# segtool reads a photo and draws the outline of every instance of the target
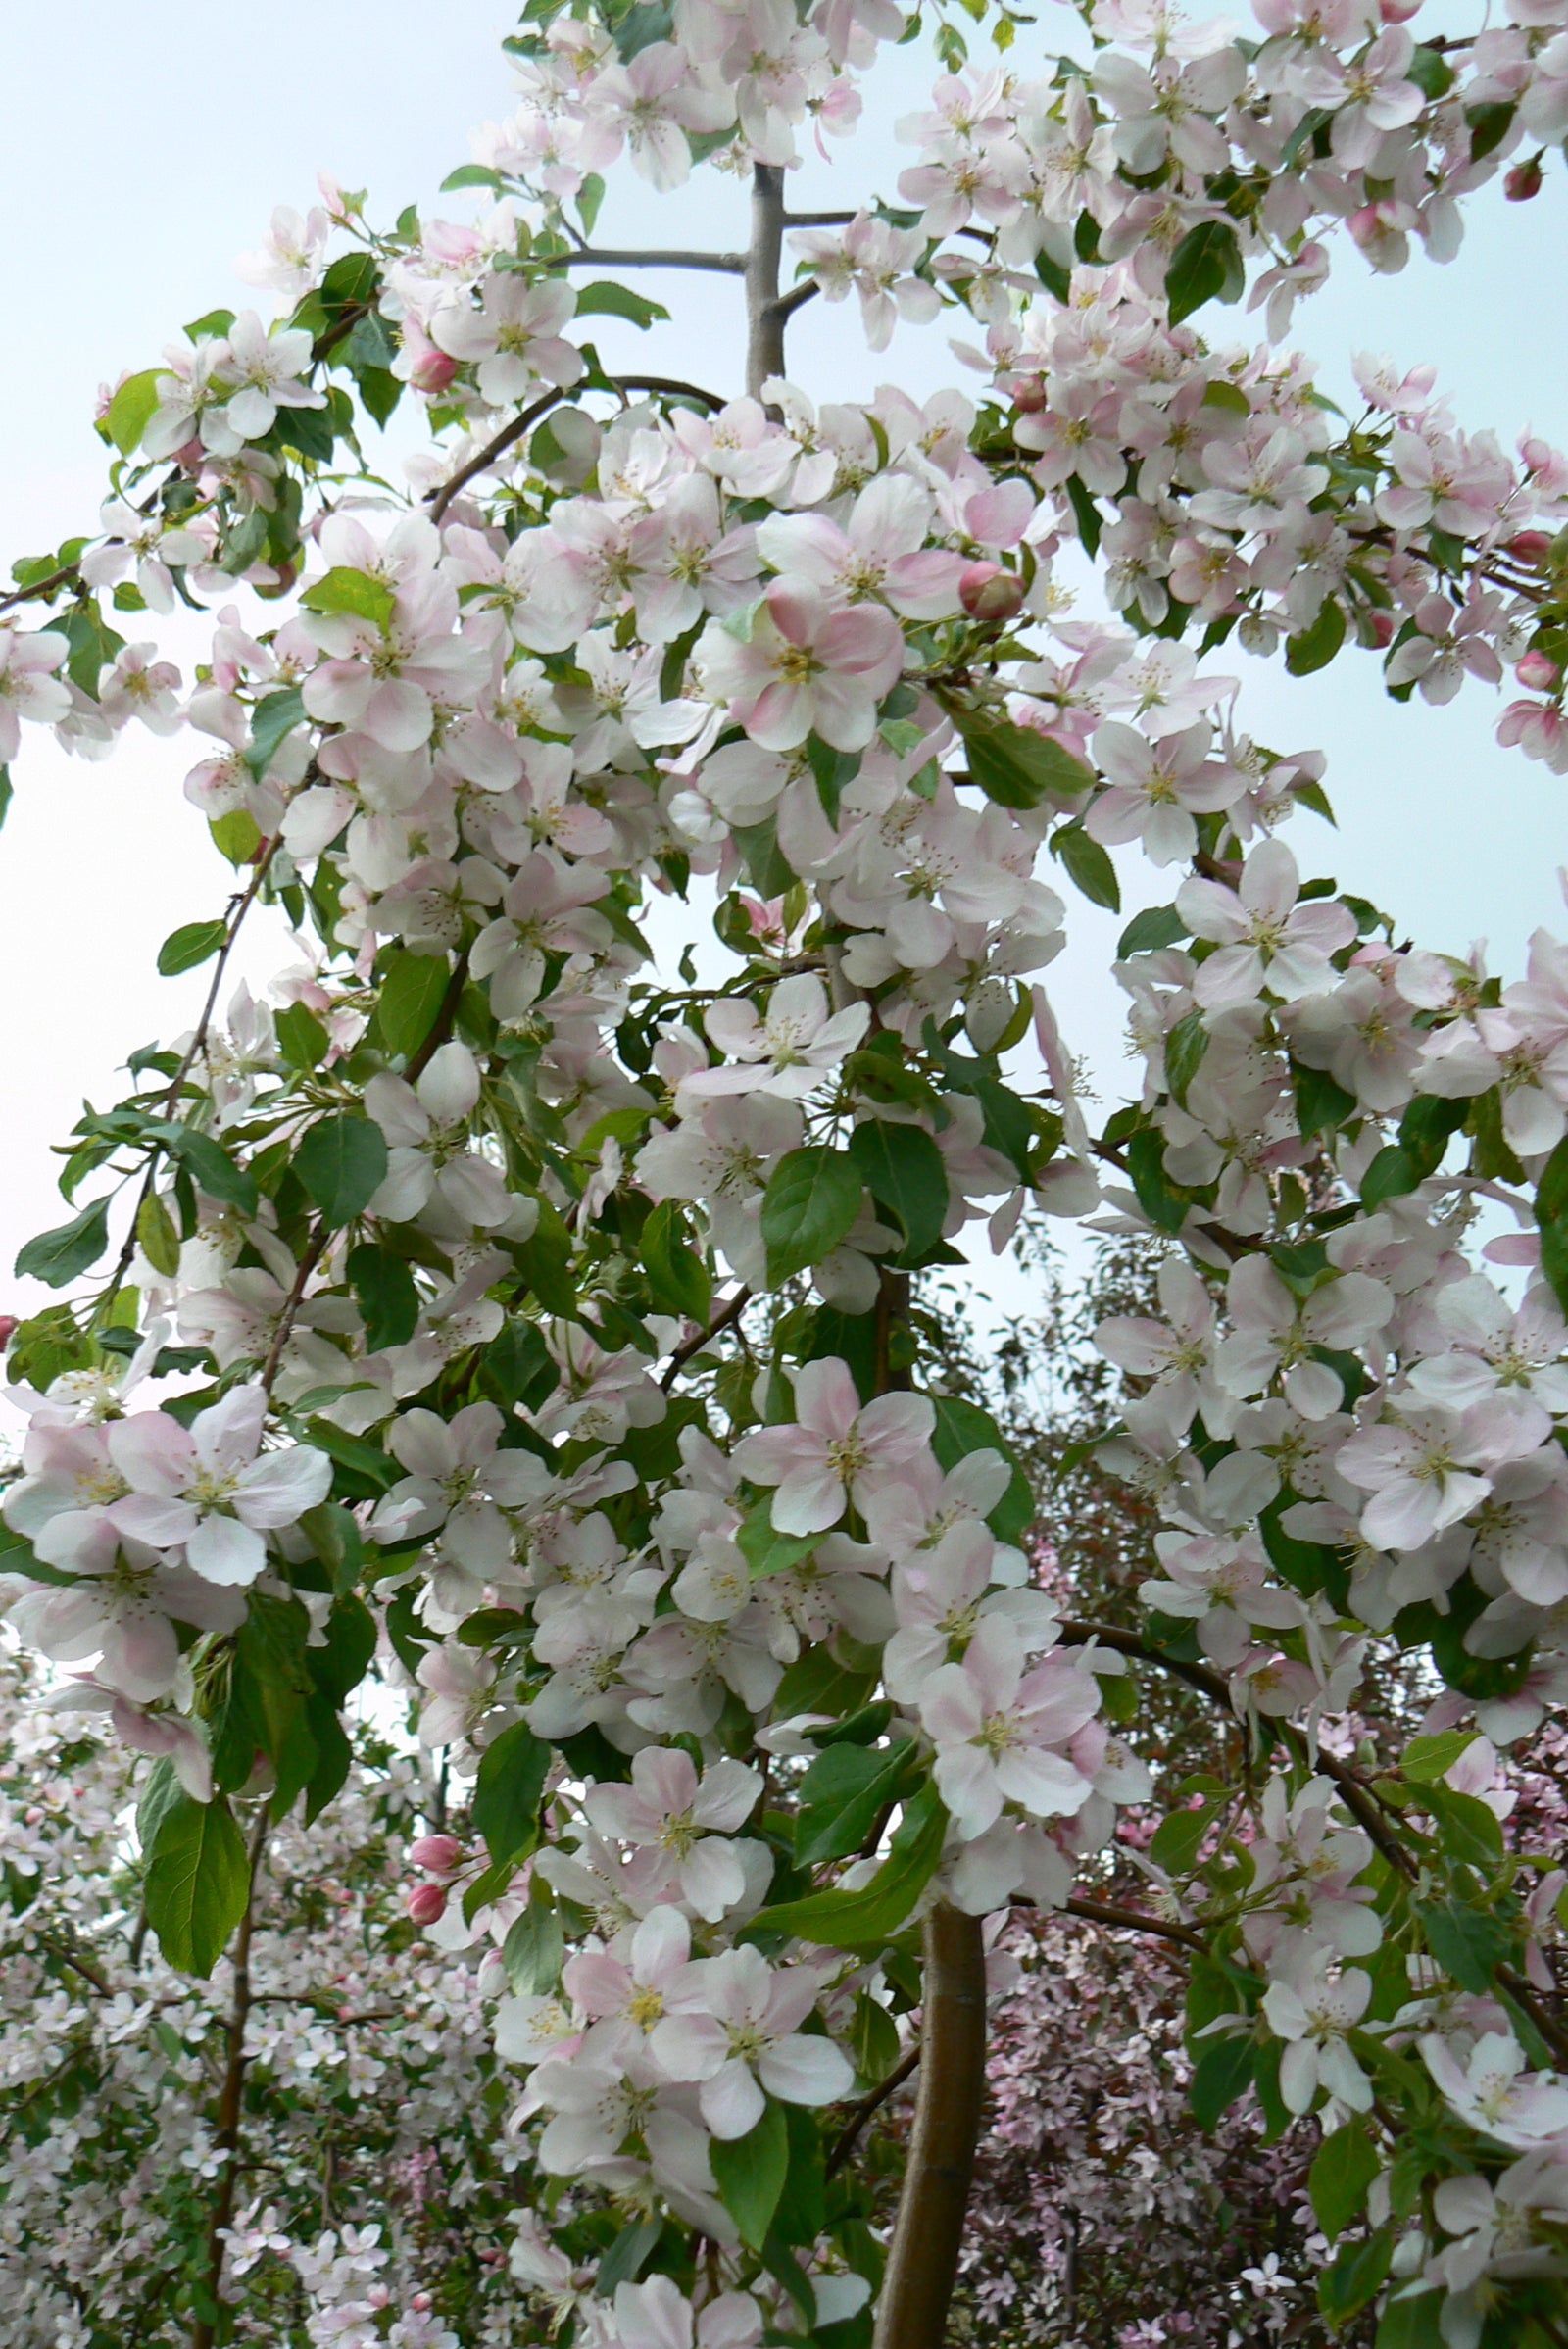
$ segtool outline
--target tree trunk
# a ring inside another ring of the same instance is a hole
[[[919,2086],[906,2176],[876,2320],[873,2349],[942,2349],[961,2249],[984,2099],[986,2040],[986,1972],[981,1921],[944,1905],[933,1910],[923,1928],[924,1991]]]

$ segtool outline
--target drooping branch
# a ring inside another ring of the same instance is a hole
[[[986,2039],[986,1968],[981,1921],[942,1904],[933,1909],[923,1928],[924,1971],[920,2082],[904,2184],[877,2313],[873,2349],[942,2349],[961,2249],[984,2101]]]
[[[825,2176],[832,2178],[847,2162],[867,2123],[912,2075],[921,2061],[921,2048],[918,2042],[910,2047],[879,2083],[852,2109],[851,2117],[826,2157]]]

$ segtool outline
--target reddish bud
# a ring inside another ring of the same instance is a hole
[[[1506,173],[1503,184],[1505,197],[1511,202],[1524,202],[1532,200],[1539,194],[1543,184],[1541,161],[1539,155],[1516,165]]]
[[[1552,539],[1549,534],[1539,530],[1525,530],[1517,534],[1506,543],[1506,552],[1519,563],[1530,568],[1544,568],[1551,553]]]
[[[1558,685],[1560,673],[1558,665],[1542,649],[1536,648],[1526,652],[1516,663],[1516,674],[1520,683],[1531,690],[1551,691]]]
[[[1393,613],[1382,610],[1373,610],[1363,614],[1362,625],[1365,637],[1373,649],[1384,649],[1391,643],[1396,631],[1396,621]]]
[[[456,1838],[448,1835],[439,1834],[420,1838],[411,1846],[409,1857],[413,1865],[433,1874],[447,1874],[457,1867],[463,1856],[463,1847]]]
[[[411,1920],[421,1927],[431,1925],[443,1915],[447,1904],[446,1890],[438,1884],[426,1883],[414,1887],[407,1896],[407,1912]]]
[[[1044,379],[1037,375],[1020,375],[1012,378],[1007,386],[1015,409],[1019,414],[1030,415],[1041,413],[1047,405],[1047,394]]]
[[[970,564],[959,575],[958,592],[964,611],[974,619],[992,624],[1005,623],[1017,614],[1024,601],[1024,588],[1020,577],[994,563],[981,561]]]
[[[0,1314],[0,1353],[7,1349],[20,1324],[18,1317],[10,1314]]]
[[[1423,0],[1379,0],[1381,21],[1386,24],[1403,24],[1418,13]]]

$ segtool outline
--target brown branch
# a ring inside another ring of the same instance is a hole
[[[1172,1657],[1137,1635],[1113,1626],[1069,1619],[1060,1626],[1064,1644],[1088,1644],[1093,1642],[1160,1667],[1233,1712],[1228,1685],[1221,1676],[1204,1667]]]
[[[944,2349],[950,2300],[958,2269],[985,2093],[986,2025],[986,1963],[981,1921],[942,1903],[930,1912],[923,1929],[924,1979],[920,2082],[904,2184],[875,2319],[874,2349]]]
[[[784,318],[779,316],[779,277],[784,220],[784,175],[781,167],[757,163],[753,171],[752,235],[747,257],[746,279],[748,333],[746,388],[750,397],[761,399],[763,382],[784,372]]]
[[[796,286],[789,294],[781,296],[771,307],[770,316],[782,326],[792,316],[808,302],[818,295],[821,289],[818,280],[810,278]]]
[[[864,2127],[880,2107],[887,2102],[917,2069],[920,2061],[921,2047],[916,2042],[876,2087],[853,2107],[850,2120],[833,2144],[825,2163],[825,2174],[829,2178],[842,2168],[852,2153]]]
[[[55,588],[80,578],[77,564],[70,564],[62,566],[27,586],[19,588],[0,598],[0,612],[24,603],[51,594]]]
[[[192,2326],[191,2349],[215,2349],[226,2233],[232,2220],[238,2173],[239,2134],[246,2065],[245,2032],[251,2004],[250,1958],[255,1909],[256,1879],[270,1824],[265,1804],[252,1831],[248,1848],[248,1893],[234,1945],[231,2001],[226,2030],[226,2061],[220,2100],[215,2141],[222,2166],[208,2230],[206,2291],[215,2312],[212,2320],[198,2315]]]
[[[429,495],[431,519],[438,525],[460,492],[520,439],[534,421],[571,396],[568,391],[554,387],[505,427],[446,483]],[[684,380],[658,376],[625,375],[610,379],[621,393],[632,391],[695,400],[714,412],[726,405],[722,398]]]
[[[736,1323],[753,1294],[744,1284],[725,1303],[720,1313],[700,1333],[676,1347],[660,1383],[667,1393],[684,1364],[701,1351],[711,1340]]]
[[[325,1251],[330,1236],[324,1221],[318,1227],[299,1264],[295,1279],[280,1314],[263,1368],[261,1384],[269,1396],[279,1368],[281,1357],[295,1322],[308,1281]]]
[[[1190,1948],[1201,1954],[1206,1952],[1206,1945],[1200,1934],[1191,1929],[1145,1913],[1090,1899],[1070,1898],[1064,1904],[1065,1913],[1089,1922],[1099,1923],[1117,1930],[1135,1931],[1159,1936]]]

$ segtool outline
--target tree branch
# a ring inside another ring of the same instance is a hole
[[[752,1291],[743,1285],[725,1303],[720,1313],[697,1336],[685,1342],[674,1350],[661,1382],[662,1388],[667,1392],[684,1364],[703,1349],[712,1339],[737,1321],[752,1297]]]
[[[525,434],[531,424],[571,396],[566,390],[553,388],[501,430],[446,483],[429,495],[430,517],[438,527],[450,506],[466,484],[485,471]],[[621,394],[634,391],[693,400],[715,412],[726,404],[722,398],[684,380],[656,376],[628,375],[610,379]]]
[[[933,1909],[923,1927],[924,1978],[920,2083],[904,2185],[876,2315],[873,2349],[943,2349],[950,2301],[958,2267],[984,2100],[986,2042],[986,1968],[981,1921],[943,1904]]]
[[[747,268],[747,256],[739,253],[718,253],[691,250],[630,249],[595,249],[584,247],[551,259],[554,267],[600,266],[613,268],[670,268],[743,275]]]
[[[1102,1924],[1117,1930],[1135,1931],[1164,1938],[1201,1953],[1206,1952],[1206,1944],[1193,1929],[1141,1912],[1090,1899],[1069,1898],[1064,1905],[1065,1913],[1086,1921]]]
[[[772,316],[781,324],[786,323],[793,315],[820,292],[819,282],[814,278],[809,278],[799,284],[789,293],[780,297],[772,306]]]
[[[919,2066],[921,2052],[920,2045],[916,2042],[900,2060],[877,2086],[854,2106],[850,2120],[832,2146],[825,2163],[825,2174],[829,2178],[842,2168],[852,2153],[865,2125],[880,2107],[890,2099]]]
[[[226,2029],[227,2055],[220,2101],[215,2142],[223,2164],[208,2228],[206,2289],[215,2317],[198,2316],[192,2327],[191,2349],[215,2349],[226,2233],[232,2219],[238,2172],[239,2133],[246,2064],[245,2033],[251,2004],[250,1956],[255,1908],[256,1878],[270,1824],[265,1803],[252,1831],[248,1848],[249,1877],[247,1899],[234,1945],[231,2002]]]
[[[753,168],[752,233],[745,269],[748,321],[747,391],[751,397],[760,399],[765,381],[784,372],[784,318],[779,315],[779,276],[784,222],[783,172],[779,166],[759,164]]]

